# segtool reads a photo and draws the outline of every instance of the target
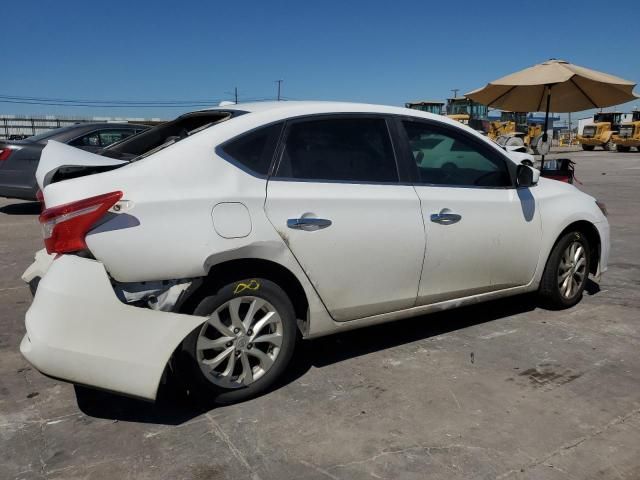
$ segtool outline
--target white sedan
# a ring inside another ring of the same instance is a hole
[[[609,229],[602,205],[570,184],[539,177],[539,171],[518,163],[507,151],[456,121],[414,110],[374,105],[319,102],[276,102],[226,106],[188,114],[123,141],[99,156],[51,141],[45,148],[37,175],[46,207],[40,218],[47,254],[40,253],[24,276],[36,293],[28,311],[21,353],[41,372],[60,379],[153,400],[164,375],[178,375],[212,403],[228,403],[252,397],[269,388],[288,366],[298,340],[537,290],[545,303],[562,309],[578,303],[590,273],[597,278],[606,269],[609,250]]]

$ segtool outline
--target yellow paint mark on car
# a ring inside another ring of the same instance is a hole
[[[233,293],[238,294],[246,290],[252,290],[254,291],[259,289],[260,285],[258,281],[253,279],[247,283],[239,282],[236,286]]]

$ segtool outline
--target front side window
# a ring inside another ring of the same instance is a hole
[[[358,182],[398,182],[398,174],[393,151],[386,122],[383,118],[333,118],[329,119],[307,120],[292,123],[288,132],[276,177],[307,180]]]
[[[459,186],[492,187],[504,187],[513,186],[505,161],[497,154],[481,146],[461,132],[455,132],[450,129],[441,129],[421,122],[403,121],[403,125],[408,137],[411,151],[417,167],[418,177],[416,182],[424,184]]]

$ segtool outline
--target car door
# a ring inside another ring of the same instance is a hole
[[[399,129],[407,147],[405,156],[414,172],[414,185],[420,199],[426,234],[426,250],[417,303],[425,304],[528,284],[532,280],[539,256],[541,237],[540,216],[531,189],[516,189],[513,181],[515,167],[505,155],[461,127],[447,125],[443,122],[403,119]]]
[[[335,321],[344,321],[413,307],[415,303],[425,245],[424,230],[418,197],[410,183],[401,184],[386,119],[381,116],[332,115],[299,119],[287,122],[274,173],[268,181],[265,209],[269,219],[302,267]]]

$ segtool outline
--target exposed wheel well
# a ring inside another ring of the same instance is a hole
[[[581,220],[568,225],[560,234],[557,239],[556,242],[565,234],[571,231],[578,231],[584,234],[589,244],[590,250],[589,254],[590,262],[590,273],[596,275],[600,258],[601,245],[600,238],[597,228],[591,223],[585,220]]]
[[[234,281],[251,277],[257,277],[271,280],[283,289],[291,300],[297,318],[306,322],[307,318],[308,302],[304,289],[294,274],[285,267],[272,261],[248,258],[232,260],[215,265],[211,269],[201,285],[189,296],[180,309],[182,313],[192,313],[202,298],[215,292],[220,288]]]

